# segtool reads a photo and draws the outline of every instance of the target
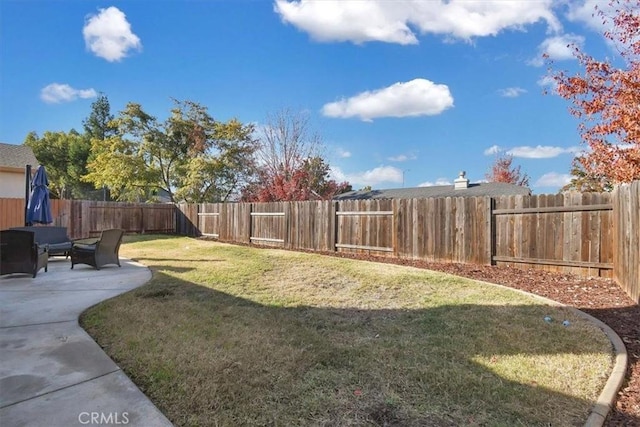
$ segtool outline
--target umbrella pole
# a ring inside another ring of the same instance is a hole
[[[27,220],[28,214],[28,205],[30,193],[31,175],[31,165],[26,165],[25,168],[25,199],[24,218],[25,226],[29,225]]]

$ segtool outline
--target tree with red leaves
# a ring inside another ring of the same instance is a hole
[[[503,156],[497,156],[489,171],[485,176],[489,182],[497,182],[508,183],[527,187],[529,184],[529,178],[527,174],[521,172],[521,166],[512,166],[513,160],[513,156],[509,155],[505,155]]]
[[[640,0],[611,0],[609,12],[599,9],[595,11],[611,29],[604,34],[618,49],[625,68],[618,68],[608,60],[600,61],[585,53],[577,46],[573,46],[576,57],[584,70],[582,74],[570,75],[565,72],[551,74],[557,84],[557,94],[573,103],[569,112],[581,120],[579,128],[583,141],[587,146],[586,152],[575,158],[573,171],[580,171],[585,176],[577,176],[573,181],[573,188],[582,187],[580,178],[588,178],[591,187],[596,183],[595,188],[602,190],[612,189],[612,184],[627,182],[640,179]],[[553,64],[549,61],[550,70]]]
[[[319,154],[321,143],[319,135],[310,131],[308,115],[285,109],[268,117],[266,125],[261,127],[259,138],[260,147],[257,153],[258,172],[257,179],[247,185],[242,192],[242,200],[263,202],[278,201],[293,201],[331,199],[334,195],[352,189],[348,183],[338,183],[329,177],[330,167]]]
[[[334,180],[329,179],[329,167],[321,157],[313,157],[303,161],[302,165],[295,170],[285,173],[283,169],[271,174],[269,169],[263,168],[259,171],[259,179],[245,188],[242,197],[242,201],[253,202],[290,201],[319,200],[327,200],[338,194],[351,190],[351,186],[347,183],[338,183]]]

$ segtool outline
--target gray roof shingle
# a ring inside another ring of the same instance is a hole
[[[404,199],[419,198],[442,197],[477,197],[484,196],[497,197],[505,195],[530,195],[531,192],[529,188],[506,183],[472,183],[465,189],[454,189],[454,185],[449,185],[422,187],[375,190],[367,191],[352,191],[335,196],[333,200],[355,200],[378,199]]]
[[[19,145],[0,143],[0,167],[19,168],[24,169],[26,165],[37,166],[39,163],[30,147],[23,145]]]

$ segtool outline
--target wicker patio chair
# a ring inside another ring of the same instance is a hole
[[[22,273],[31,274],[35,278],[39,270],[44,267],[46,273],[48,269],[48,255],[46,245],[40,246],[35,242],[35,235],[33,232],[20,230],[0,230],[0,275],[16,273]]]
[[[124,231],[120,229],[112,229],[108,230],[103,230],[100,237],[95,243],[91,244],[74,243],[71,249],[71,269],[76,264],[85,264],[90,265],[99,270],[102,267],[109,264],[117,264],[120,268],[120,263],[118,253]]]

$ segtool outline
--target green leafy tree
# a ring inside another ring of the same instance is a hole
[[[225,123],[216,122],[208,113],[206,108],[195,102],[174,100],[175,105],[169,118],[162,122],[145,112],[140,104],[130,103],[112,122],[117,132],[98,144],[94,141],[92,148],[96,154],[89,166],[89,172],[85,179],[99,186],[106,185],[111,189],[112,195],[119,200],[147,200],[161,192],[166,193],[171,201],[217,201],[231,194],[241,180],[239,171],[250,169],[250,162],[244,160],[252,157],[251,127],[242,125],[235,120]]]
[[[95,189],[92,185],[83,181],[82,177],[86,172],[86,166],[91,146],[87,138],[72,129],[68,132],[52,132],[46,131],[41,138],[34,132],[29,133],[25,139],[24,144],[31,147],[40,164],[46,167],[50,183],[49,188],[53,197],[62,198],[84,198]]]
[[[613,190],[613,184],[607,176],[601,175],[597,175],[592,172],[588,173],[584,168],[580,161],[580,157],[575,157],[572,164],[571,175],[572,177],[570,183],[560,189],[561,192],[569,191],[592,192],[609,192]]]
[[[83,179],[88,172],[87,165],[92,157],[92,144],[98,144],[105,139],[115,135],[115,130],[111,123],[113,119],[107,97],[101,94],[96,101],[92,103],[90,115],[83,121],[84,135],[72,129],[68,132],[45,132],[41,138],[34,131],[25,138],[25,144],[31,147],[40,163],[46,166],[50,182],[50,190],[53,196],[61,198],[90,199],[98,197],[102,198],[102,192],[97,190],[92,183]]]
[[[305,160],[303,164],[303,168],[307,173],[307,181],[310,191],[315,195],[323,199],[328,199],[333,197],[334,195],[343,193],[352,190],[352,186],[346,182],[338,183],[330,178],[330,166],[321,156],[315,156]]]
[[[85,133],[84,135],[88,140],[90,145],[98,145],[116,134],[116,129],[113,121],[115,117],[111,113],[110,104],[106,95],[101,93],[91,106],[91,114],[83,121],[83,125]],[[93,151],[91,151],[89,156],[83,164],[79,166],[82,177],[88,173],[87,167],[87,163],[93,160]],[[100,193],[94,193],[92,195],[101,194],[101,200],[108,200],[110,192],[105,185]]]
[[[247,183],[255,173],[255,166],[253,155],[257,147],[256,141],[252,137],[254,130],[253,125],[244,125],[235,118],[225,123],[216,122],[214,129],[215,142],[214,147],[204,154],[190,157],[185,167],[185,175],[181,187],[175,192],[178,198],[192,203],[209,202],[224,202],[232,198],[238,198],[239,189]]]

